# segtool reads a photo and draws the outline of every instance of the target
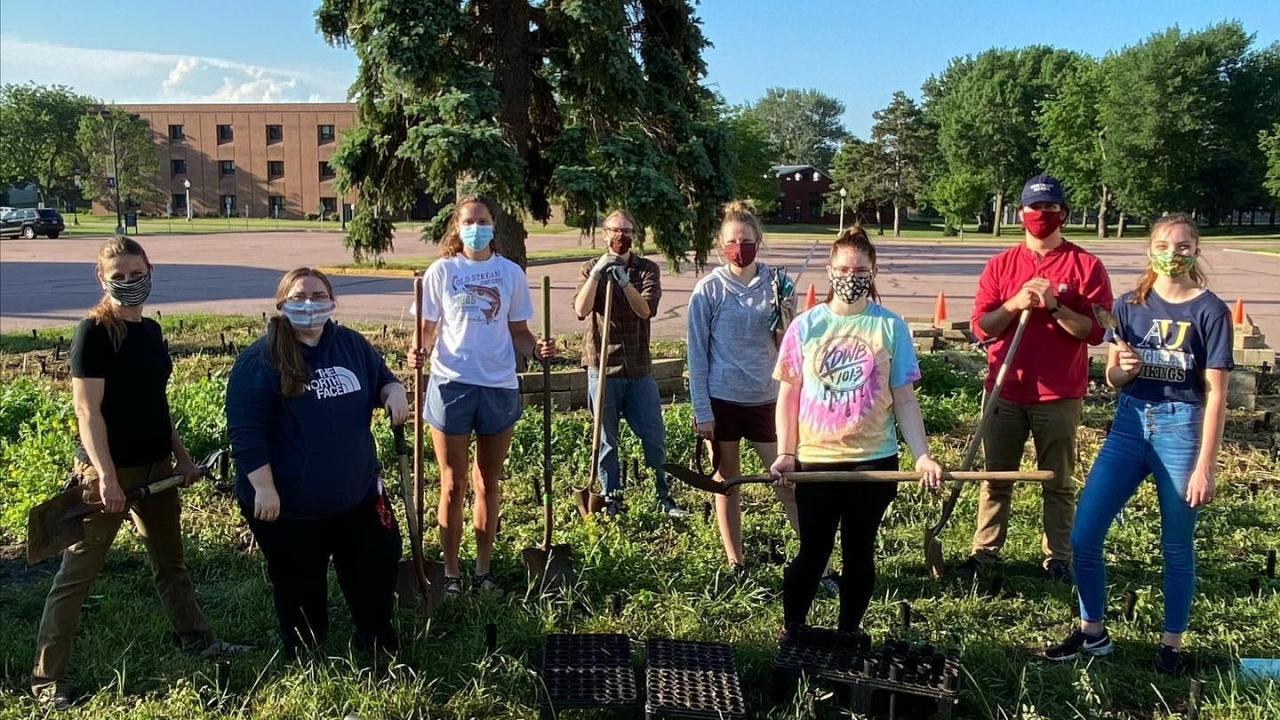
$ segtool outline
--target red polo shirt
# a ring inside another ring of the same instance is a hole
[[[988,262],[980,278],[971,321],[972,330],[980,341],[989,337],[979,326],[980,318],[1015,295],[1027,281],[1040,276],[1051,281],[1053,292],[1059,303],[1092,319],[1092,305],[1096,303],[1111,309],[1113,299],[1107,272],[1098,258],[1066,240],[1042,257],[1020,244],[999,253]],[[1001,392],[1001,399],[1024,405],[1084,397],[1088,382],[1086,341],[1078,339],[1065,330],[1045,308],[1034,308]],[[1003,333],[987,347],[989,372],[985,386],[990,390],[1016,328],[1016,317]],[[1094,320],[1087,344],[1096,345],[1103,340],[1104,330]]]

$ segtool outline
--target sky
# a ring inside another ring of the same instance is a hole
[[[1176,23],[1188,31],[1233,18],[1256,36],[1257,48],[1280,41],[1280,5],[1274,0],[1079,0],[1037,5],[999,0],[909,0],[866,2],[826,0],[703,0],[696,8],[712,46],[706,53],[709,85],[733,105],[757,100],[768,87],[817,88],[846,104],[845,126],[856,135],[867,136],[873,111],[886,105],[896,89],[918,99],[923,80],[944,69],[951,58],[998,47],[1046,44],[1100,56],[1133,44]],[[114,102],[275,102],[343,100],[359,65],[352,50],[329,47],[314,28],[315,0],[221,0],[217,3],[62,0],[39,2],[12,0],[0,4],[0,82],[65,83],[86,94]]]

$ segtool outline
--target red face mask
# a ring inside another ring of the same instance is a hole
[[[730,243],[723,246],[723,253],[726,259],[735,266],[742,268],[748,266],[755,260],[757,252],[757,243]]]
[[[1059,211],[1052,211],[1025,209],[1022,212],[1022,220],[1025,230],[1037,238],[1043,240],[1049,237],[1063,225],[1063,213]]]

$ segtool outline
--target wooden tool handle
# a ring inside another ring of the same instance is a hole
[[[786,479],[795,483],[830,482],[905,482],[918,481],[923,477],[923,473],[914,471],[817,471],[807,472],[803,471],[784,474]],[[958,471],[944,471],[943,480],[962,482],[991,481],[1025,481],[1044,482],[1052,480],[1055,474],[1051,471],[1010,471],[1006,472]],[[766,482],[772,478],[768,475],[753,475],[734,480]]]

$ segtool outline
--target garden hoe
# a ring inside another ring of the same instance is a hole
[[[1015,331],[1006,354],[998,371],[992,388],[985,399],[977,426],[969,442],[958,471],[971,471],[986,430],[995,412],[1004,381],[1020,344],[1030,317],[1030,309],[1025,309],[1020,314]],[[939,521],[926,529],[924,539],[924,555],[931,577],[936,580],[942,578],[944,571],[944,556],[942,543],[939,537],[953,514],[964,483],[957,481],[952,483],[950,493],[943,505]]]
[[[53,557],[67,548],[85,539],[83,521],[88,516],[103,509],[101,502],[86,502],[84,495],[84,487],[77,481],[73,481],[58,495],[36,506],[29,511],[27,533],[27,563],[33,565]],[[126,500],[131,503],[184,484],[185,478],[181,475],[175,475],[125,492]],[[199,466],[203,476],[211,478],[212,472],[219,464],[227,450],[219,450],[210,454]]]
[[[554,512],[553,501],[552,430],[552,409],[550,360],[544,360],[542,369],[543,395],[543,463],[541,484],[535,479],[535,501],[540,495],[543,508],[544,522],[541,546],[525,548],[522,553],[530,585],[537,587],[539,591],[554,590],[573,582],[572,569],[570,563],[570,547],[566,544],[553,545]],[[543,339],[551,339],[551,285],[549,276],[542,277],[543,318]]]
[[[606,292],[600,343],[596,392],[594,400],[591,464],[589,472],[589,481],[586,487],[574,489],[575,502],[581,515],[586,517],[604,509],[606,505],[604,497],[594,490],[599,474],[599,462],[603,417],[603,409],[606,393],[607,352],[610,332],[613,291],[610,279],[606,273],[604,280]]]

